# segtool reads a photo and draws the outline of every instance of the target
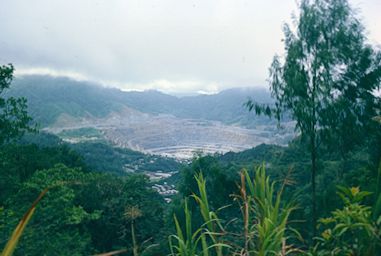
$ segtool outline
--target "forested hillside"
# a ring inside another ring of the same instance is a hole
[[[16,145],[9,145],[2,148],[1,189],[3,210],[2,215],[2,234],[5,239],[35,196],[47,186],[56,182],[70,182],[57,191],[52,190],[44,200],[25,234],[26,238],[21,240],[20,249],[16,251],[22,255],[25,251],[38,254],[42,247],[47,252],[58,249],[58,244],[50,248],[42,246],[58,242],[62,252],[68,254],[81,252],[85,254],[92,251],[107,251],[128,247],[131,242],[131,234],[127,233],[121,238],[119,234],[125,227],[127,221],[122,216],[108,215],[122,213],[124,209],[117,210],[116,205],[127,205],[138,207],[144,216],[137,219],[137,238],[141,243],[145,238],[153,238],[151,231],[153,227],[157,232],[153,241],[159,244],[145,252],[149,255],[151,250],[166,253],[166,237],[174,231],[171,217],[174,213],[181,218],[184,205],[183,198],[199,192],[194,178],[201,170],[205,178],[210,210],[215,209],[222,220],[239,219],[226,227],[231,233],[240,226],[240,214],[237,208],[236,202],[225,208],[227,202],[231,201],[232,195],[239,195],[240,173],[243,167],[250,171],[265,163],[267,174],[280,186],[283,182],[287,182],[283,195],[283,200],[290,202],[296,207],[289,219],[290,225],[298,230],[303,238],[309,237],[309,224],[301,221],[310,214],[310,187],[305,185],[309,182],[309,161],[305,146],[298,139],[288,147],[264,145],[242,152],[196,158],[188,167],[182,168],[181,173],[170,178],[168,182],[177,184],[179,193],[171,204],[166,206],[164,201],[160,207],[148,200],[157,200],[162,197],[152,190],[147,179],[137,175],[120,172],[113,166],[119,166],[107,161],[114,158],[125,163],[129,162],[121,155],[115,155],[111,146],[105,154],[106,145],[82,145],[98,152],[82,150],[80,144],[72,149],[55,137],[37,136],[33,135]],[[374,151],[374,145],[367,148],[358,148],[346,162],[347,167],[340,175],[342,164],[336,154],[322,154],[317,190],[319,194],[319,216],[326,217],[341,204],[341,198],[336,195],[337,185],[348,187],[359,187],[363,191],[376,191],[379,182],[377,168],[380,154]],[[197,210],[195,203],[190,200],[194,226],[203,221]],[[57,228],[65,230],[68,236],[61,232],[61,236],[47,236],[43,239],[36,238],[40,233],[53,234]],[[51,225],[39,219],[48,214],[63,226]],[[63,215],[61,209],[70,209],[72,203],[81,208]],[[308,244],[308,239],[294,241],[301,249]],[[376,193],[367,197],[365,204],[372,205],[376,197]],[[62,203],[66,192],[74,196],[73,201]],[[123,154],[133,161],[142,154],[137,153],[133,155]],[[93,172],[95,170],[116,173],[118,176]],[[108,218],[119,218],[118,222],[109,222]],[[28,197],[22,196],[19,191],[30,193]],[[34,239],[39,239],[42,244],[37,247]],[[290,242],[297,238],[290,232]],[[156,221],[156,224],[147,224],[146,221]],[[123,197],[128,197],[130,201],[123,202]],[[75,224],[70,222],[71,218],[76,218]],[[108,230],[106,235],[99,230]],[[379,143],[379,138],[371,141]],[[126,186],[122,191],[118,186]],[[90,153],[93,158],[85,157]],[[32,142],[34,138],[34,144],[25,144]],[[107,213],[111,208],[113,213]],[[156,213],[160,208],[161,214]],[[150,246],[144,245],[142,249]],[[72,245],[75,249],[70,251]],[[70,185],[73,180],[75,184]]]
[[[0,65],[0,244],[1,256],[22,255],[43,255],[214,256],[279,256],[294,255],[317,256],[381,256],[381,50],[369,43],[362,22],[346,0],[303,0],[297,3],[299,9],[291,24],[284,24],[284,53],[274,56],[269,75],[270,94],[261,90],[227,90],[215,95],[203,95],[179,98],[155,91],[127,92],[66,79],[40,76],[14,77],[15,68],[12,64]],[[193,158],[177,159],[153,153],[168,147],[176,153],[184,154],[184,141],[194,146],[185,152]],[[229,145],[223,144],[220,140],[230,141]]]
[[[25,76],[16,78],[12,87],[7,93],[7,95],[18,96],[23,96],[28,100],[29,110],[31,114],[43,127],[53,124],[61,114],[65,113],[74,117],[84,117],[88,116],[103,117],[113,112],[121,111],[124,106],[144,113],[155,114],[169,114],[181,118],[199,119],[220,121],[227,124],[236,124],[250,127],[257,123],[266,122],[264,123],[272,122],[267,119],[262,117],[257,117],[247,111],[243,105],[251,97],[263,103],[267,103],[272,102],[269,93],[264,89],[233,89],[224,91],[214,95],[206,95],[179,97],[168,95],[157,91],[129,92],[111,88],[106,88],[99,85],[88,82],[81,82],[62,77],[36,76]]]
[[[144,153],[168,156],[183,160],[191,158],[194,151],[203,151],[209,153],[236,151],[247,149],[262,143],[272,143],[286,145],[294,135],[294,122],[286,115],[281,124],[284,129],[276,129],[276,121],[263,117],[257,116],[247,110],[244,104],[252,97],[263,103],[271,102],[269,95],[264,89],[234,89],[223,91],[214,95],[202,95],[178,98],[155,91],[135,92],[124,92],[114,88],[107,88],[86,82],[80,82],[61,77],[57,78],[45,76],[25,76],[15,78],[14,85],[6,92],[8,96],[24,96],[28,101],[29,112],[41,129],[55,134],[68,142],[92,142],[100,140],[123,148],[127,148]]]

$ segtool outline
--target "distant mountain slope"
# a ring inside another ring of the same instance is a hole
[[[15,79],[8,94],[16,96],[22,96],[27,98],[29,111],[36,121],[45,126],[54,123],[59,116],[64,113],[74,117],[84,117],[88,116],[103,117],[111,112],[120,110],[124,105],[113,98],[114,90],[105,88],[84,82],[79,82],[63,78],[56,78],[45,76],[27,76]]]
[[[250,97],[262,103],[268,103],[272,101],[270,95],[265,89],[257,89],[239,88],[226,90],[214,95],[203,95],[182,97],[180,98],[164,94],[157,91],[131,92],[127,92],[123,94],[123,100],[129,106],[145,113],[162,114],[171,114],[177,117],[183,118],[200,119],[220,121],[226,124],[238,124],[246,126],[254,125],[253,123],[263,122],[268,123],[268,118],[258,117],[248,111],[243,105]]]
[[[8,94],[16,96],[25,96],[28,100],[29,110],[33,117],[44,127],[54,123],[61,114],[66,114],[73,117],[104,117],[113,112],[118,112],[127,107],[146,113],[153,114],[168,114],[183,118],[200,119],[220,121],[226,124],[236,124],[248,127],[253,127],[257,124],[273,122],[264,117],[257,117],[243,106],[244,102],[250,97],[261,102],[272,102],[269,93],[263,89],[232,89],[224,91],[214,95],[204,95],[184,97],[180,98],[155,91],[133,92],[126,92],[116,89],[102,87],[91,83],[74,81],[67,78],[55,78],[47,76],[23,76],[15,79]]]

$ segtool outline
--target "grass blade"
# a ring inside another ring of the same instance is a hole
[[[123,250],[118,250],[105,253],[97,254],[93,256],[110,256],[117,255],[123,253],[125,253],[129,250],[125,249],[121,249]]]
[[[11,256],[16,248],[19,240],[27,224],[28,224],[36,209],[37,204],[38,204],[47,192],[48,192],[49,188],[45,188],[47,189],[44,189],[33,203],[32,205],[24,215],[20,221],[16,228],[13,232],[2,253],[1,256]]]

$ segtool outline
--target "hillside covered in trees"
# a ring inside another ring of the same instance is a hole
[[[140,92],[132,91],[123,91],[113,88],[106,88],[94,83],[82,81],[78,81],[62,77],[57,77],[30,75],[15,78],[12,87],[6,93],[11,96],[20,97],[25,97],[28,101],[29,110],[32,116],[44,127],[54,124],[59,116],[64,113],[74,117],[85,117],[89,116],[100,117],[104,117],[111,113],[120,111],[124,108],[130,108],[143,113],[152,114],[156,115],[161,114],[173,115],[179,118],[213,120],[228,124],[238,124],[250,127],[256,124],[272,122],[266,118],[256,116],[241,107],[250,95],[258,101],[269,104],[272,100],[267,90],[259,88],[242,88],[226,90],[214,95],[200,95],[180,97],[173,96],[152,90]]]
[[[367,42],[364,27],[346,0],[304,0],[299,2],[299,12],[292,25],[284,24],[284,56],[275,56],[270,69],[270,84],[271,100],[262,95],[248,99],[220,94],[215,95],[179,98],[154,92],[142,93],[134,92],[124,93],[103,88],[67,86],[68,80],[56,79],[54,90],[43,84],[33,87],[40,92],[27,90],[21,79],[14,84],[14,68],[12,64],[0,66],[0,248],[2,256],[17,255],[137,255],[221,256],[225,255],[254,256],[280,255],[341,256],[347,255],[376,256],[381,254],[381,51]],[[151,114],[169,114],[181,117],[210,119],[221,122],[236,124],[254,114],[262,116],[254,122],[267,122],[280,128],[285,120],[294,120],[296,135],[286,146],[265,144],[237,152],[206,154],[195,152],[192,160],[179,162],[172,158],[134,151],[105,141],[98,130],[86,127],[75,130],[61,130],[58,136],[41,131],[39,127],[54,123],[60,114],[67,113],[77,117],[101,117],[127,106]],[[146,104],[153,96],[157,99],[157,108],[151,110]],[[72,141],[76,137],[86,138],[80,141]],[[52,99],[51,91],[57,92]]]

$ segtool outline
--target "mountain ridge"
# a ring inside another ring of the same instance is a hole
[[[66,113],[74,117],[85,117],[89,115],[96,117],[104,117],[112,112],[118,112],[122,110],[126,107],[132,108],[144,113],[155,114],[169,114],[181,118],[201,119],[219,121],[226,124],[236,124],[247,127],[252,127],[255,122],[272,122],[265,118],[256,116],[248,111],[243,105],[250,97],[263,103],[268,103],[272,101],[270,95],[265,89],[251,88],[238,88],[228,89],[212,95],[203,95],[179,97],[167,94],[154,90],[150,90],[141,92],[135,91],[125,91],[115,88],[103,87],[99,84],[83,81],[77,81],[64,77],[54,77],[46,76],[30,75],[15,78],[10,90],[7,94],[13,96],[22,96],[27,98],[30,112],[35,119],[44,127],[48,126],[54,123],[60,114]]]
[[[257,116],[245,108],[244,104],[251,95],[254,100],[264,103],[271,102],[270,94],[262,89],[232,89],[213,95],[205,95],[178,97],[165,94],[157,91],[135,92],[126,92],[113,88],[107,88],[87,82],[74,81],[66,78],[57,78],[34,76],[15,79],[8,96],[26,97],[28,101],[29,112],[36,122],[40,123],[43,130],[57,135],[66,141],[74,143],[96,139],[101,139],[117,147],[126,148],[148,154],[166,156],[182,160],[192,158],[195,151],[202,151],[210,154],[242,151],[262,143],[285,145],[294,135],[292,122],[283,122],[285,129],[279,131],[276,127],[277,121],[261,116]]]

